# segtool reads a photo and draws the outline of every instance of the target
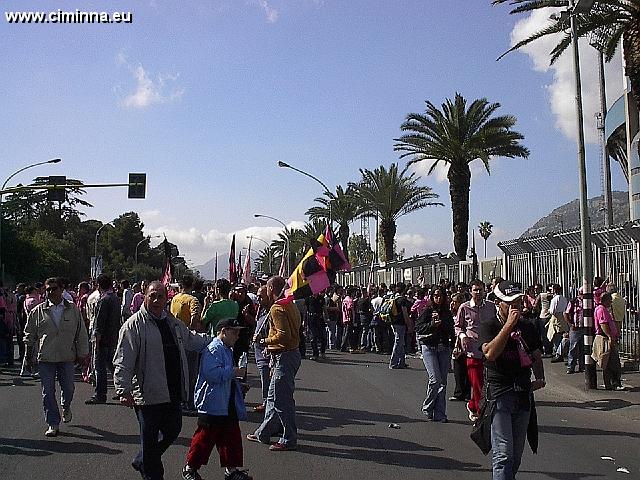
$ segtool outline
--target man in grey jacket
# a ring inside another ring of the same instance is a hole
[[[63,412],[62,419],[67,424],[72,418],[71,407],[74,391],[74,362],[83,363],[87,360],[89,351],[87,332],[80,312],[73,303],[62,298],[62,281],[57,278],[48,278],[45,283],[47,300],[34,308],[29,314],[25,328],[24,340],[27,350],[25,361],[31,367],[35,345],[39,345],[38,358],[38,370],[42,386],[45,419],[48,426],[45,435],[49,437],[57,437],[61,416],[55,396],[55,381],[56,376],[61,387]]]
[[[179,435],[182,425],[181,403],[188,399],[188,367],[185,351],[202,351],[212,339],[191,331],[179,320],[166,311],[167,299],[166,287],[160,281],[150,282],[145,292],[144,303],[140,310],[125,322],[119,332],[119,339],[114,358],[114,384],[121,403],[135,410],[140,427],[140,451],[131,464],[146,480],[161,480],[164,474],[161,456]]]

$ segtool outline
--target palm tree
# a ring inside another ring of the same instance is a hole
[[[630,78],[631,90],[636,104],[640,109],[640,0],[596,0],[591,10],[587,13],[575,15],[577,26],[577,33],[579,37],[590,36],[596,41],[597,47],[604,55],[607,62],[612,59],[622,37],[625,68],[625,74]],[[550,61],[552,65],[571,44],[571,33],[566,33],[566,23],[561,21],[551,24],[517,43],[503,55],[520,48],[542,37],[563,32],[563,37],[550,53],[551,57]],[[517,6],[510,11],[511,15],[550,7],[570,7],[570,0],[493,0],[493,5],[507,3]]]
[[[313,200],[321,205],[312,207],[305,213],[312,220],[324,220],[328,219],[331,212],[331,218],[338,223],[338,236],[342,246],[343,252],[347,252],[350,231],[349,224],[359,217],[362,212],[360,205],[354,201],[353,188],[348,186],[345,191],[342,186],[338,185],[335,194],[331,192],[326,191],[323,196]]]
[[[478,159],[482,161],[488,173],[490,173],[490,160],[496,156],[512,158],[517,157],[528,158],[529,150],[518,142],[523,139],[523,135],[510,129],[517,123],[515,116],[492,116],[501,104],[488,102],[486,98],[476,99],[467,109],[467,101],[457,92],[454,101],[446,99],[441,110],[427,100],[425,114],[412,113],[408,114],[406,120],[401,126],[401,130],[411,132],[395,140],[394,150],[405,152],[399,158],[412,156],[407,165],[426,160],[434,161],[427,174],[431,174],[440,163],[448,167],[447,174],[453,219],[454,249],[460,259],[465,260],[468,244],[469,196],[471,178],[470,163]]]
[[[359,169],[362,176],[361,182],[355,183],[349,183],[360,206],[364,215],[378,216],[379,222],[379,233],[383,241],[384,261],[391,261],[394,257],[394,240],[396,232],[396,220],[409,213],[430,206],[442,205],[441,203],[431,201],[439,196],[429,187],[416,185],[419,179],[415,172],[407,174],[408,166],[399,172],[397,163],[393,163],[388,170],[383,165],[371,171],[366,169]]]
[[[490,222],[486,221],[482,221],[478,226],[480,235],[481,235],[484,240],[484,257],[486,258],[487,254],[486,247],[488,238],[489,238],[492,233],[492,230],[493,226]]]

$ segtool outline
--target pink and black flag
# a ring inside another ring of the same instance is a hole
[[[235,284],[238,280],[238,276],[237,267],[235,261],[235,235],[234,233],[232,240],[229,257],[229,280],[231,284]]]
[[[171,261],[171,245],[165,237],[163,244],[162,242],[165,257],[163,270],[163,274],[161,280],[164,285],[167,286],[171,283],[173,276],[173,265]]]

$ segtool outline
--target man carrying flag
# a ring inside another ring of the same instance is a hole
[[[173,265],[171,261],[171,253],[172,249],[170,244],[165,237],[163,244],[162,242],[165,258],[163,272],[162,276],[161,281],[166,287],[171,283],[173,276]]]

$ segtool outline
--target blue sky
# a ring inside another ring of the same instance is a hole
[[[128,172],[147,172],[148,188],[146,200],[127,200],[126,189],[90,190],[85,197],[95,206],[86,215],[106,222],[131,209],[140,213],[151,235],[164,232],[193,264],[203,263],[217,252],[226,252],[231,233],[254,234],[270,241],[280,228],[270,221],[252,218],[255,212],[274,216],[291,225],[300,225],[321,187],[292,171],[275,167],[279,159],[315,174],[331,187],[359,179],[359,168],[373,168],[399,160],[392,144],[407,113],[423,111],[425,99],[437,104],[459,92],[469,99],[483,97],[502,103],[501,114],[515,114],[532,156],[527,160],[496,159],[491,176],[474,167],[470,229],[486,219],[495,225],[488,254],[497,254],[496,241],[518,236],[537,219],[578,195],[570,60],[567,55],[551,70],[546,57],[553,43],[542,43],[495,61],[513,40],[547,22],[548,11],[532,16],[510,16],[506,7],[492,7],[489,0],[384,1],[380,0],[214,0],[198,2],[133,1],[69,2],[4,0],[4,11],[75,9],[133,12],[133,24],[114,25],[0,25],[3,106],[0,110],[1,178],[29,163],[59,156],[64,162],[22,174],[14,180],[25,183],[37,175],[66,175],[90,183],[125,182]],[[426,209],[403,218],[398,223],[398,244],[409,254],[453,251],[448,187],[441,172],[420,180],[440,194],[445,207]],[[599,152],[593,114],[598,105],[595,58],[587,44],[583,50],[589,195],[600,194]],[[622,76],[618,59],[607,69],[610,101],[620,96]],[[614,189],[627,190],[618,164],[613,165]]]

